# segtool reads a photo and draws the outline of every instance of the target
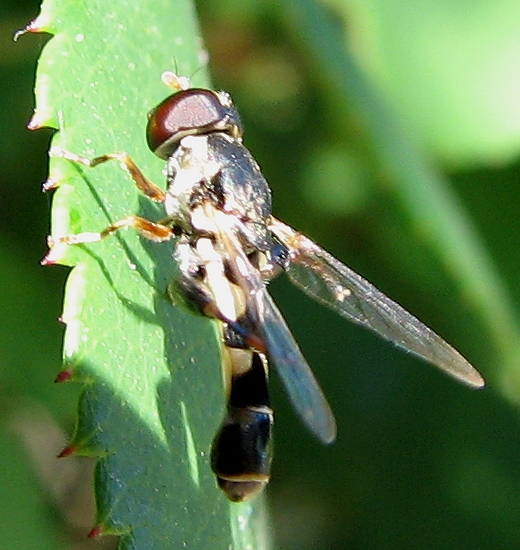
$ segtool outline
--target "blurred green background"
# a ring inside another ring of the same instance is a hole
[[[519,349],[520,256],[517,251],[520,204],[520,3],[510,0],[472,2],[373,0],[329,0],[326,9],[317,9],[310,3],[207,0],[198,7],[216,86],[231,91],[246,126],[246,145],[253,151],[273,189],[275,215],[306,233],[407,308],[459,348],[486,376],[489,388],[474,393],[303,297],[284,280],[274,282],[271,290],[331,402],[340,426],[337,443],[323,448],[299,425],[275,379],[276,457],[269,494],[277,543],[280,548],[369,549],[383,548],[460,549],[518,548],[520,544],[520,440],[516,402],[519,396]],[[26,131],[33,107],[32,87],[38,54],[47,37],[27,35],[14,44],[11,36],[37,14],[39,3],[4,0],[0,6],[0,77],[3,99],[0,150],[3,316],[0,381],[2,409],[0,428],[1,483],[0,548],[80,548],[102,543],[83,540],[92,520],[89,461],[79,459],[55,460],[73,426],[78,386],[51,384],[59,369],[63,328],[58,321],[67,269],[39,267],[45,248],[50,197],[39,192],[45,178],[50,130]],[[417,176],[416,187],[406,187]]]

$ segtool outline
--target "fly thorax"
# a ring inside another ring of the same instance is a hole
[[[209,150],[207,136],[187,136],[181,140],[178,147],[168,160],[167,172],[168,176],[168,188],[164,204],[168,216],[175,220],[182,220],[190,217],[190,210],[196,196],[200,195],[202,191],[219,171],[220,166],[211,156]]]

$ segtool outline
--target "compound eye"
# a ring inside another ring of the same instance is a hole
[[[199,89],[190,89],[175,93],[167,98],[151,111],[147,127],[147,141],[149,148],[161,158],[167,159],[175,149],[179,141],[187,135],[193,135],[205,133],[225,121],[228,110],[221,102],[215,93],[209,90]]]

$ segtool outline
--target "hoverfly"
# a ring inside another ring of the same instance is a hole
[[[176,91],[149,113],[147,139],[150,149],[166,162],[167,190],[163,191],[146,178],[126,153],[112,153],[89,160],[63,150],[53,150],[52,154],[89,166],[116,159],[127,169],[139,189],[152,200],[163,203],[167,217],[158,223],[134,215],[116,222],[99,233],[83,233],[61,237],[57,242],[67,244],[95,242],[122,228],[132,227],[152,241],[164,241],[175,238],[174,260],[178,266],[178,277],[169,286],[170,296],[193,311],[218,320],[221,326],[223,365],[227,389],[227,414],[213,442],[211,461],[219,486],[232,501],[242,501],[259,493],[269,481],[271,458],[270,446],[273,418],[267,382],[269,364],[275,367],[298,414],[311,432],[325,444],[336,438],[336,423],[328,403],[283,318],[266,289],[266,284],[281,272],[286,272],[290,280],[308,295],[348,319],[365,327],[432,364],[473,388],[483,387],[485,381],[463,356],[428,327],[308,238],[272,216],[270,189],[255,160],[242,143],[243,129],[238,113],[228,93],[191,87],[189,81],[166,72],[163,76]],[[52,248],[47,259],[52,261]]]

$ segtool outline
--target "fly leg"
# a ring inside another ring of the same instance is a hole
[[[132,215],[115,222],[99,232],[85,232],[62,236],[56,239],[49,237],[48,242],[50,251],[42,263],[47,264],[55,262],[61,254],[57,245],[72,245],[96,242],[101,240],[123,228],[133,227],[146,238],[152,241],[159,242],[170,240],[176,235],[175,228],[168,224],[169,220],[162,222],[154,222],[138,216]],[[131,158],[125,153],[113,153],[89,159],[56,147],[51,150],[51,156],[62,158],[87,167],[94,167],[112,160],[119,161],[120,165],[129,173],[139,190],[154,202],[165,202],[165,193],[146,178]],[[43,189],[51,187],[45,185]]]
[[[73,245],[97,242],[103,239],[122,228],[133,227],[146,238],[152,241],[159,242],[170,240],[175,236],[175,229],[164,224],[155,222],[133,215],[116,222],[110,225],[100,232],[84,232],[76,234],[70,234],[55,239],[49,235],[47,242],[50,250],[42,261],[42,265],[49,265],[57,262],[61,256],[61,246],[66,245]]]
[[[119,161],[121,167],[127,171],[141,192],[153,201],[160,202],[164,202],[166,194],[158,187],[145,177],[144,175],[127,153],[123,152],[106,154],[90,159],[75,154],[58,147],[52,147],[50,153],[51,157],[59,157],[84,166],[91,167],[95,167],[108,161],[113,160]]]
[[[100,232],[85,232],[63,236],[55,240],[50,237],[50,245],[53,246],[58,243],[63,244],[80,244],[96,242],[101,240],[121,229],[130,227],[134,228],[145,237],[151,241],[160,242],[169,240],[175,235],[174,229],[164,224],[148,220],[135,215],[131,215],[110,225]]]

